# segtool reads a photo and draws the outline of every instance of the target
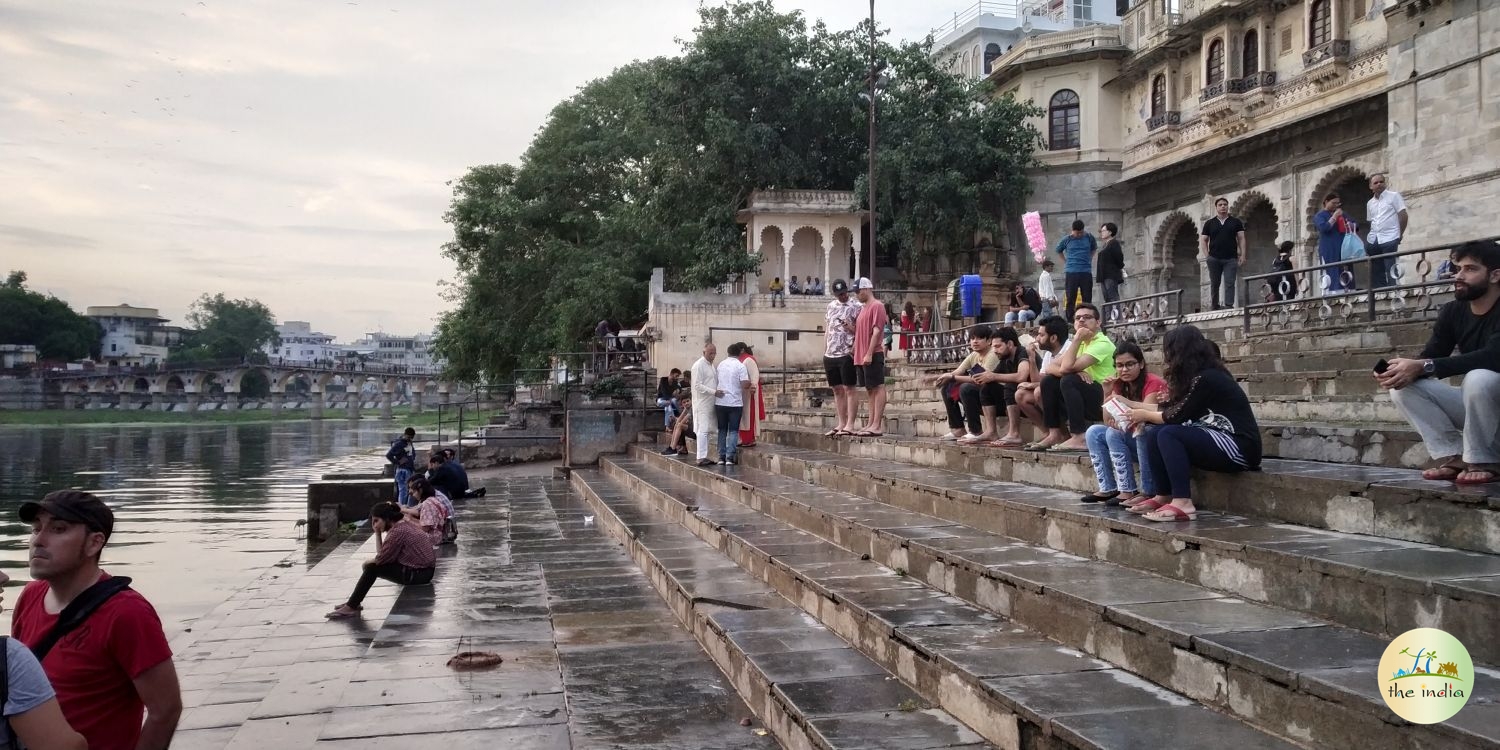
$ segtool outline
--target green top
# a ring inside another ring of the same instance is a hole
[[[1105,380],[1116,376],[1116,370],[1113,360],[1116,346],[1104,333],[1098,333],[1076,353],[1080,356],[1087,355],[1092,357],[1097,361],[1085,370],[1096,384]]]

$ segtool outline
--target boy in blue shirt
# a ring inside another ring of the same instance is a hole
[[[1098,248],[1096,238],[1085,231],[1085,223],[1081,220],[1076,220],[1072,222],[1070,234],[1060,240],[1056,247],[1056,252],[1064,257],[1065,287],[1065,319],[1072,320],[1074,309],[1080,298],[1082,302],[1092,303],[1094,256]]]

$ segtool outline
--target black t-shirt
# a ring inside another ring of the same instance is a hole
[[[1216,215],[1204,224],[1201,235],[1209,237],[1209,255],[1216,258],[1229,259],[1238,257],[1238,246],[1237,237],[1238,233],[1244,231],[1244,225],[1238,218],[1231,216],[1221,223]]]
[[[1013,374],[1017,372],[1019,368],[1019,364],[1024,360],[1025,354],[1023,349],[1018,344],[1011,357],[1003,357],[997,354],[997,363],[994,372],[998,374]]]
[[[1104,246],[1097,256],[1097,275],[1100,280],[1112,280],[1118,283],[1124,283],[1123,275],[1124,259],[1122,246],[1117,240],[1112,238]]]
[[[1476,369],[1500,371],[1500,303],[1495,304],[1484,316],[1477,316],[1471,311],[1469,301],[1454,300],[1445,304],[1439,313],[1431,338],[1420,354],[1422,359],[1434,359],[1436,378],[1445,378],[1465,374]]]

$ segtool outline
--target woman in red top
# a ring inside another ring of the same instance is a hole
[[[380,578],[404,585],[417,585],[431,583],[435,567],[435,551],[430,539],[416,523],[406,520],[401,508],[396,503],[381,502],[371,508],[371,522],[376,535],[377,555],[364,563],[363,572],[349,600],[328,614],[328,618],[345,618],[357,616],[362,609],[362,602],[376,579]]]
[[[757,361],[753,355],[753,348],[750,344],[738,343],[730,348],[739,347],[738,359],[745,365],[751,387],[751,400],[742,408],[739,435],[739,447],[751,447],[755,445],[760,421],[765,418],[765,410],[762,383]]]
[[[908,300],[905,305],[899,319],[899,327],[902,332],[899,337],[899,346],[902,351],[907,351],[909,347],[909,333],[919,331],[919,325],[917,313],[913,303]]]
[[[1104,502],[1112,506],[1137,500],[1142,488],[1151,484],[1144,444],[1139,425],[1117,422],[1105,407],[1105,424],[1091,425],[1084,434],[1100,491],[1083,496],[1082,501],[1088,503]],[[1117,346],[1114,357],[1117,378],[1104,384],[1111,394],[1107,401],[1119,398],[1130,409],[1145,404],[1154,404],[1166,394],[1167,384],[1160,376],[1148,372],[1142,351],[1135,342],[1125,341]],[[1142,483],[1136,484],[1134,465],[1140,465]]]

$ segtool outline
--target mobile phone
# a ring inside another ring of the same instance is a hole
[[[1388,360],[1380,359],[1374,366],[1373,371],[1377,374],[1383,374],[1388,370],[1389,366]]]

